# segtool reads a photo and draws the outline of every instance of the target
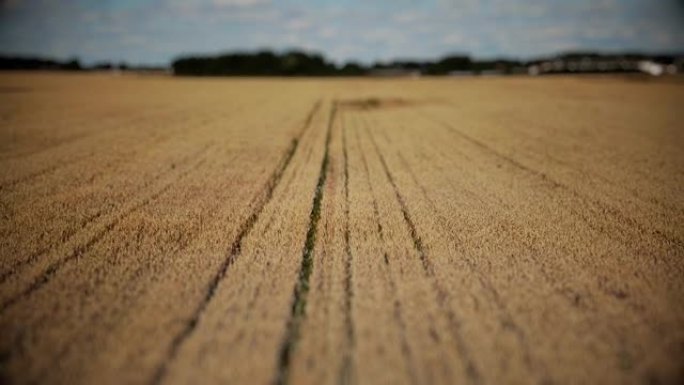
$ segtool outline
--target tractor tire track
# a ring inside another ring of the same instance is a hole
[[[391,265],[390,258],[387,252],[383,252],[384,267],[383,271],[385,279],[389,284],[393,299],[393,316],[398,325],[400,337],[400,346],[403,358],[405,362],[407,372],[411,384],[419,384],[420,382],[416,373],[412,350],[408,342],[407,336],[407,327],[401,304],[397,294],[398,292],[398,287],[394,278],[391,272]],[[366,181],[372,196],[372,203],[375,222],[377,224],[376,231],[380,240],[383,244],[386,242],[383,227],[380,220],[380,214],[375,191],[370,176],[367,158],[362,150],[360,154],[366,177]],[[361,140],[357,129],[356,134],[357,141],[360,147]]]
[[[106,216],[113,215],[117,216],[124,215],[127,208],[114,212],[113,207],[109,209],[101,209],[85,220],[81,222],[79,227],[66,233],[62,238],[61,243],[67,243],[84,232],[91,232],[91,227],[100,225],[97,220],[104,217],[103,221],[107,220]],[[58,247],[60,244],[54,244],[43,248],[31,254],[25,259],[15,261],[6,271],[0,274],[0,285],[4,284],[5,281],[14,275],[20,273],[21,269],[38,261],[42,256]],[[167,176],[175,172],[174,168],[169,168],[162,172],[145,181],[141,187],[134,190],[131,194],[134,198],[142,192],[143,193],[148,188]],[[208,144],[199,151],[178,160],[173,164],[183,165],[190,162],[208,149]]]
[[[278,364],[274,382],[279,385],[288,384],[290,363],[300,335],[300,328],[305,316],[307,295],[309,290],[309,282],[313,266],[313,254],[315,246],[322,201],[329,165],[329,150],[331,139],[331,134],[337,111],[337,103],[333,101],[328,122],[325,143],[325,148],[311,209],[309,225],[304,246],[302,251],[301,264],[297,282],[295,283],[290,317],[288,321],[284,338],[278,356]]]
[[[634,219],[626,216],[621,212],[597,200],[586,197],[573,189],[552,179],[542,172],[532,169],[465,134],[449,124],[421,113],[425,118],[443,127],[457,137],[479,148],[486,153],[504,161],[513,167],[542,181],[550,191],[557,190],[565,192],[570,198],[578,201],[581,205],[570,205],[566,207],[591,229],[597,233],[606,233],[606,229],[591,220],[592,216],[603,218],[609,216],[613,218],[610,222],[612,227],[612,231],[624,237],[626,242],[632,242],[635,234],[629,234],[631,229],[640,235],[650,235],[666,249],[670,250],[670,254],[662,255],[654,255],[644,260],[655,267],[661,264],[666,264],[669,269],[663,269],[664,274],[673,278],[672,282],[676,282],[675,278],[684,275],[684,264],[678,263],[678,257],[684,249],[684,244],[678,238],[674,238],[656,229],[652,230],[647,229]],[[629,293],[623,290],[612,287],[611,283],[604,280],[599,280],[597,289],[602,293],[615,299],[622,300],[629,297]],[[640,317],[645,317],[640,304],[629,301],[627,304],[632,311]],[[628,270],[627,274],[641,274],[641,268],[628,263],[624,266]]]
[[[183,344],[194,333],[202,315],[214,296],[219,283],[226,277],[229,268],[239,256],[241,252],[243,239],[250,233],[264,208],[271,199],[276,188],[281,180],[293,157],[303,136],[310,126],[314,116],[323,102],[318,100],[305,120],[302,130],[292,140],[282,159],[256,198],[256,206],[254,210],[241,226],[235,239],[231,245],[228,255],[223,261],[209,283],[202,299],[181,331],[172,340],[164,359],[152,377],[150,383],[154,385],[162,383],[168,371],[169,364],[174,360]]]
[[[354,257],[351,249],[350,238],[350,210],[349,187],[348,149],[347,142],[347,127],[343,119],[342,109],[340,112],[340,122],[342,133],[343,165],[344,185],[344,242],[346,258],[344,265],[344,310],[343,308],[346,341],[345,350],[343,354],[341,370],[339,376],[339,382],[344,385],[353,383],[355,382],[353,352],[356,342],[356,335],[352,315],[354,291],[353,286],[353,269]]]
[[[466,134],[452,126],[452,125],[421,112],[420,115],[433,122],[445,128],[458,137],[474,145],[484,151],[493,155],[498,158],[519,169],[540,179],[552,189],[561,189],[583,203],[586,208],[594,207],[598,211],[602,213],[611,215],[617,223],[625,224],[643,234],[648,234],[660,240],[664,245],[668,245],[680,249],[684,249],[684,241],[676,237],[665,234],[658,230],[650,230],[646,228],[640,223],[631,217],[612,207],[606,205],[602,202],[585,196],[568,186],[557,181],[540,171],[533,169],[506,155],[501,153],[482,142]],[[576,210],[577,215],[578,213],[589,226],[593,225],[583,210]],[[678,270],[679,275],[684,274],[684,266],[677,264],[672,264],[672,268]]]
[[[37,171],[6,181],[0,184],[0,191],[9,189],[19,184],[24,183],[29,181],[54,172],[60,169],[68,167],[85,159],[91,158],[97,155],[97,151],[91,151],[91,152],[60,162],[54,164]]]
[[[124,309],[133,309],[139,294],[144,286],[150,282],[140,278],[148,275],[151,270],[169,263],[187,249],[189,248],[199,240],[202,233],[202,228],[197,228],[187,239],[183,244],[178,245],[168,252],[170,259],[144,261],[133,270],[125,275],[120,275],[119,279],[127,281],[126,290],[121,290],[121,297],[117,298],[117,303],[121,304],[120,309],[116,313],[110,314],[105,318],[102,314],[102,309],[91,314],[88,324],[90,326],[106,320],[111,324],[122,323],[126,316]],[[76,336],[71,336],[71,338],[65,340],[63,348],[56,354],[55,354],[51,365],[49,365],[40,373],[36,377],[41,384],[49,375],[51,368],[58,364],[59,359],[78,349],[79,345],[75,343]],[[216,202],[209,211],[209,217],[207,223],[215,223],[219,220],[216,215],[220,203]],[[93,271],[93,275],[98,275],[102,270],[111,268],[111,264],[108,263]],[[93,291],[84,294],[82,298],[94,298],[97,294]],[[87,331],[92,333],[94,332],[90,327]]]
[[[394,191],[397,200],[402,210],[402,214],[415,248],[418,254],[426,276],[429,277],[436,294],[438,304],[441,310],[446,316],[452,326],[452,332],[457,343],[456,347],[464,361],[464,363],[469,382],[473,384],[480,384],[482,381],[482,376],[476,366],[460,332],[461,326],[461,322],[459,318],[451,308],[447,305],[448,292],[442,288],[436,280],[434,266],[428,257],[421,239],[411,218],[404,198],[401,194],[382,154],[370,130],[366,126],[366,134],[370,139],[381,162],[384,172]],[[519,327],[515,327],[520,340],[521,345],[526,356],[529,357],[528,349],[525,341],[523,332]],[[477,274],[484,287],[488,287],[492,293],[495,290],[489,285],[484,285],[485,283],[481,276]],[[511,320],[506,324],[515,325]],[[474,266],[469,263],[472,271]],[[500,298],[497,305],[501,306]],[[497,293],[495,300],[499,298]],[[529,358],[527,360],[529,366]]]
[[[49,264],[47,268],[30,284],[25,289],[20,290],[18,294],[11,295],[0,304],[0,314],[3,314],[7,309],[21,300],[29,296],[48,282],[63,266],[77,258],[106,236],[112,229],[130,214],[150,203],[169,190],[177,181],[186,177],[189,173],[198,168],[207,160],[205,159],[200,159],[191,165],[185,170],[179,172],[177,176],[164,182],[160,182],[161,186],[153,192],[146,196],[136,199],[134,203],[129,201],[127,208],[114,215],[109,216],[105,222],[97,225],[97,229],[88,228],[90,234],[83,236],[89,238],[83,243],[78,243],[74,245],[69,244],[65,244],[58,248],[54,253],[56,261]],[[195,159],[206,153],[212,146],[207,144],[191,158]],[[60,259],[58,255],[67,255]]]

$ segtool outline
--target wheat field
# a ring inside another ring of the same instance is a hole
[[[31,384],[663,384],[684,382],[684,126],[684,82],[676,78],[608,77],[362,79],[222,79],[96,74],[5,73],[0,75],[0,383]]]

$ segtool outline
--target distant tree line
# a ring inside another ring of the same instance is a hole
[[[567,52],[551,57],[539,58],[529,61],[529,63],[534,63],[542,61],[555,60],[610,60],[627,60],[631,61],[648,60],[663,64],[672,64],[676,61],[684,58],[684,53],[680,54],[648,54],[636,52],[605,53],[589,51],[576,51],[574,52]]]
[[[269,51],[251,52],[241,52],[229,53],[213,56],[189,56],[178,58],[171,63],[174,75],[207,76],[358,76],[383,72],[389,70],[414,71],[430,75],[444,75],[456,71],[484,71],[492,69],[500,69],[504,70],[518,66],[523,66],[522,62],[507,60],[475,61],[468,56],[460,55],[447,56],[436,61],[406,61],[378,62],[372,65],[368,66],[355,62],[349,62],[339,66],[326,60],[322,55],[308,53],[301,51],[292,51],[279,54]]]
[[[53,59],[49,59],[32,57],[4,56],[0,56],[0,69],[5,70],[71,70],[75,71],[83,69],[78,59],[72,59],[65,61],[58,61]]]
[[[435,61],[394,61],[386,63],[376,63],[367,69],[367,71],[374,72],[385,70],[396,69],[411,71],[415,71],[427,75],[446,75],[461,72],[481,73],[487,71],[500,71],[504,73],[512,73],[515,68],[521,68],[525,66],[525,62],[505,59],[485,60],[473,60],[469,56],[461,55],[451,55],[439,59]]]
[[[297,51],[284,52],[280,54],[268,51],[258,52],[238,52],[222,54],[214,56],[189,56],[178,58],[171,63],[174,75],[207,76],[351,76],[397,74],[443,75],[464,73],[471,74],[481,74],[496,73],[503,74],[528,73],[528,67],[535,64],[551,61],[570,62],[585,60],[594,62],[625,61],[632,63],[642,60],[648,60],[663,64],[674,63],[683,56],[671,55],[652,55],[636,53],[606,54],[591,52],[572,52],[547,58],[540,58],[526,61],[506,59],[475,60],[466,55],[449,55],[436,60],[413,61],[409,60],[398,60],[387,62],[377,62],[371,65],[363,65],[352,61],[340,66],[328,61],[321,55]],[[637,71],[636,66],[616,67],[614,72]]]
[[[241,52],[225,54],[216,56],[192,57],[179,58],[172,63],[173,73],[178,75],[213,76],[325,76],[334,75],[337,71],[335,65],[326,61],[320,54],[310,54],[300,51],[288,52],[280,55],[267,51],[254,53],[245,53]]]
[[[172,61],[171,66],[173,74],[181,76],[348,76],[408,74],[435,75],[500,73],[498,74],[528,73],[529,67],[538,66],[543,71],[558,73],[571,72],[576,67],[585,72],[592,68],[602,71],[625,72],[638,71],[636,63],[645,60],[666,65],[674,64],[681,68],[683,61],[683,55],[652,55],[636,53],[605,54],[594,52],[571,52],[555,56],[524,61],[507,59],[476,60],[467,55],[450,55],[434,60],[397,60],[366,65],[355,62],[348,62],[339,66],[317,53],[312,53],[296,50],[279,53],[265,50],[254,52],[234,52],[210,56],[183,56]],[[163,67],[134,66],[123,63],[100,62],[87,66],[81,64],[77,58],[64,61],[40,58],[0,56],[0,70],[77,70],[155,72],[168,70]]]
[[[0,56],[0,70],[53,70],[76,71],[117,71],[165,71],[167,67],[149,66],[133,66],[123,62],[118,63],[106,62],[100,62],[90,65],[83,65],[78,58],[74,58],[62,61],[48,58],[21,56]]]

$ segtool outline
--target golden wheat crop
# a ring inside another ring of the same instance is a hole
[[[398,384],[675,383],[684,379],[684,139],[681,108],[684,90],[679,79],[649,80],[638,77],[590,77],[454,79],[178,79],[169,77],[4,73],[0,81],[0,382],[63,384],[269,384]]]

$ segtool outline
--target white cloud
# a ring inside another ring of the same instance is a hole
[[[306,30],[312,26],[312,22],[306,18],[302,17],[297,17],[299,18],[294,18],[289,20],[285,22],[285,28],[289,30],[296,31]]]
[[[239,8],[259,6],[270,4],[271,0],[166,0],[166,4],[167,4],[173,7],[177,7],[189,9],[197,8],[216,7],[220,8],[222,7]]]
[[[684,27],[681,23],[681,8],[653,4],[651,0],[578,0],[574,1],[522,0],[438,0],[431,2],[418,2],[414,0],[356,0],[352,6],[340,2],[305,0],[154,0],[114,3],[104,6],[97,2],[48,0],[0,0],[0,11],[7,12],[0,29],[1,50],[90,54],[83,48],[85,40],[101,48],[101,56],[136,61],[164,61],[177,54],[189,51],[197,53],[241,49],[301,47],[322,49],[330,57],[340,61],[351,59],[366,61],[399,57],[436,57],[454,51],[479,56],[507,55],[525,57],[578,47],[588,49],[653,49],[676,50],[684,45]],[[8,11],[8,7],[25,8],[31,12]],[[145,37],[145,44],[126,34]],[[163,46],[163,54],[154,54],[155,50]],[[138,48],[147,44],[149,49]]]
[[[247,7],[267,4],[271,2],[268,0],[211,0],[212,3],[217,6],[240,7]]]
[[[396,14],[392,16],[392,20],[398,23],[403,24],[410,24],[418,22],[425,19],[424,14],[421,12],[413,10],[406,10]]]
[[[441,40],[443,44],[450,44],[457,45],[465,43],[467,39],[464,35],[458,32],[454,32],[444,35]]]

